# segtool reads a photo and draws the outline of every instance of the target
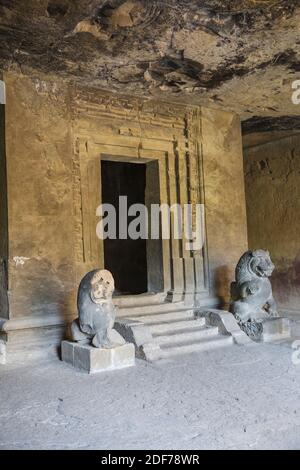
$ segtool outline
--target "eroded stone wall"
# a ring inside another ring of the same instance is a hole
[[[244,181],[241,177],[243,173],[243,162],[240,123],[239,119],[236,115],[225,112],[202,108],[202,117],[204,190],[204,198],[206,210],[207,242],[209,257],[209,268],[212,288],[220,300],[223,307],[227,307],[230,299],[230,284],[234,279],[234,270],[239,258],[243,252],[247,250],[247,236]]]
[[[7,95],[6,116],[6,141],[8,184],[9,246],[9,276],[10,312],[15,317],[49,314],[63,315],[69,308],[69,297],[74,290],[73,261],[74,256],[72,218],[73,209],[72,178],[72,147],[70,133],[70,124],[67,89],[63,82],[48,82],[17,75],[5,74]]]
[[[7,275],[8,251],[8,231],[7,208],[7,193],[6,170],[5,138],[5,103],[0,104],[0,316],[7,318],[8,316]],[[0,79],[2,79],[1,73],[0,75]]]
[[[176,295],[208,289],[224,303],[228,300],[229,285],[233,277],[234,267],[241,253],[247,249],[245,207],[239,118],[229,113],[205,110],[199,107],[130,97],[121,97],[94,89],[75,86],[70,82],[59,79],[53,80],[6,73],[4,77],[7,89],[6,124],[6,142],[8,185],[9,244],[9,280],[10,316],[14,318],[55,317],[60,318],[76,314],[76,293],[79,280],[85,272],[102,264],[103,254],[95,235],[95,209],[99,201],[99,188],[93,183],[100,178],[99,155],[125,156],[130,159],[156,159],[159,163],[161,182],[161,192],[169,203],[205,202],[207,219],[207,246],[194,257],[186,251],[182,242],[166,242],[163,257],[165,290],[173,289]],[[171,274],[170,262],[175,270]],[[199,277],[193,277],[196,270]]]
[[[244,152],[247,212],[249,243],[249,248],[264,248],[269,250],[276,267],[272,280],[274,295],[279,305],[283,310],[300,311],[300,222],[299,218],[300,208],[300,135],[295,135],[287,138],[248,148]]]

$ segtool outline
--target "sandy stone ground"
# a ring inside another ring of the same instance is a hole
[[[234,346],[209,352],[188,355],[157,363],[138,361],[136,367],[91,376],[76,371],[59,361],[50,360],[40,363],[6,365],[0,367],[0,449],[211,449],[300,449],[300,363],[297,367],[292,361],[292,349],[276,345],[251,345],[246,347]]]

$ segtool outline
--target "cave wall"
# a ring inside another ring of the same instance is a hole
[[[0,316],[7,318],[8,316],[8,296],[7,292],[8,286],[7,274],[8,252],[8,231],[7,208],[7,193],[6,170],[5,138],[5,104],[0,102]],[[2,80],[2,76],[0,73],[0,80]]]
[[[68,97],[63,82],[50,82],[7,73],[4,77],[7,93],[6,118],[6,142],[8,185],[9,243],[9,275],[10,311],[13,317],[34,316],[42,314],[50,314],[63,315],[69,308],[68,302],[74,288],[73,268],[72,217],[72,150]]]
[[[245,198],[245,191],[243,175],[243,160],[240,121],[237,115],[222,111],[217,112],[206,108],[202,108],[203,162],[207,236],[207,243],[209,255],[209,270],[212,288],[220,300],[223,307],[228,307],[229,299],[229,287],[234,277],[235,267],[242,253],[248,249]]]
[[[275,264],[276,268],[272,276],[274,295],[281,310],[300,313],[299,302],[300,298],[300,222],[299,218],[300,208],[300,135],[295,135],[290,137],[245,149],[244,153],[248,228],[249,248],[253,249],[258,248],[268,249]]]
[[[103,252],[96,236],[95,228],[99,219],[94,216],[101,195],[99,155],[112,155],[116,158],[155,160],[159,163],[161,193],[169,203],[204,202],[206,209],[207,235],[206,246],[192,257],[182,241],[163,241],[163,262],[164,290],[173,292],[173,300],[182,298],[182,294],[203,298],[203,292],[226,303],[235,265],[240,255],[247,247],[240,124],[239,119],[231,113],[208,110],[202,107],[117,95],[61,79],[46,79],[40,75],[26,76],[6,71],[4,75],[7,92],[6,116],[5,120],[8,192],[9,273],[10,327],[5,327],[24,347],[31,343],[26,339],[30,333],[34,338],[39,328],[48,329],[44,336],[49,342],[58,341],[65,321],[76,315],[76,298],[78,283],[85,272],[103,265]]]

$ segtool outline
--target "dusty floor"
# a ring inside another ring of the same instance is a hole
[[[289,348],[271,345],[251,345],[246,348],[238,346],[176,358],[172,361],[151,364],[139,361],[135,368],[90,376],[77,372],[60,362],[46,362],[42,364],[26,365],[20,364],[0,366],[0,449],[221,449],[300,449],[300,365],[293,365],[291,358],[292,352]]]

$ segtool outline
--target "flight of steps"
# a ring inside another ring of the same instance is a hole
[[[149,294],[128,298],[117,298],[113,300],[119,307],[119,311],[117,317],[117,323],[128,322],[130,331],[129,337],[135,339],[135,343],[138,350],[142,352],[141,356],[148,360],[154,360],[167,358],[182,354],[192,353],[198,351],[204,351],[233,344],[233,340],[232,336],[220,335],[217,327],[207,326],[204,318],[196,318],[193,309],[185,305],[183,301],[177,302],[164,302],[164,297],[160,294]],[[146,338],[141,340],[138,338]]]

